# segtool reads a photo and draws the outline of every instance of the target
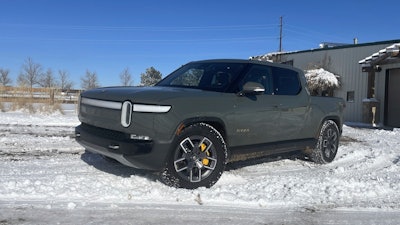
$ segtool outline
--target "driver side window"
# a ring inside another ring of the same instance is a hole
[[[247,73],[244,78],[240,84],[241,89],[242,89],[244,84],[248,82],[253,82],[261,84],[265,89],[265,90],[264,94],[271,95],[273,92],[273,81],[272,76],[271,69],[269,66],[257,65],[253,65]]]

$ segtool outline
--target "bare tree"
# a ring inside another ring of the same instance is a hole
[[[58,71],[59,75],[60,86],[61,90],[68,90],[72,89],[73,83],[73,82],[69,80],[69,76],[67,71],[65,70],[60,70]]]
[[[30,57],[25,60],[25,62],[22,66],[22,71],[18,77],[17,79],[17,83],[21,86],[28,86],[32,89],[33,85],[39,84],[40,77],[42,76],[42,67],[40,64],[33,62],[33,61]]]
[[[0,68],[0,86],[6,86],[11,84],[12,82],[10,78],[9,77],[9,70],[7,69]]]
[[[155,84],[162,79],[162,75],[160,71],[157,70],[153,67],[151,67],[146,69],[146,72],[141,74],[141,86],[151,86]]]
[[[45,72],[40,79],[39,84],[41,86],[47,88],[53,88],[57,86],[57,82],[56,79],[53,74],[52,70],[50,68]]]
[[[132,82],[133,83],[131,74],[129,70],[129,68],[126,68],[121,72],[120,77],[122,86],[132,86]]]
[[[96,72],[90,72],[88,69],[84,77],[81,77],[81,87],[85,90],[93,89],[99,87],[98,79],[97,74]]]

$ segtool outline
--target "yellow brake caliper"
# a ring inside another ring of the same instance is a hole
[[[206,144],[202,143],[200,146],[200,149],[203,153],[207,148]],[[203,165],[207,166],[208,164],[209,166],[209,159],[205,158],[203,158],[202,161]],[[206,153],[208,157],[210,155],[208,151]]]

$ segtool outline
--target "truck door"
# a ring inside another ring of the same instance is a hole
[[[278,67],[273,67],[272,69],[274,89],[273,92],[274,101],[278,102],[279,117],[276,121],[280,136],[275,140],[279,141],[300,139],[304,138],[301,131],[307,120],[307,114],[309,110],[309,95],[304,87],[302,88],[298,73],[294,70]]]
[[[235,124],[233,132],[233,137],[230,141],[232,145],[243,145],[258,144],[279,141],[280,131],[278,128],[280,114],[280,110],[278,107],[279,103],[273,94],[273,79],[270,66],[260,65],[252,65],[244,77],[244,78],[238,85],[240,90],[247,82],[252,82],[260,84],[265,88],[264,93],[256,94],[249,94],[237,97],[235,108]]]

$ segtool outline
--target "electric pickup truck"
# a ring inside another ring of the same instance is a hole
[[[288,65],[248,60],[205,60],[192,62],[182,66],[153,86],[145,87],[110,87],[87,90],[80,95],[79,118],[81,124],[75,128],[76,139],[86,150],[114,159],[127,166],[158,172],[161,182],[174,187],[193,189],[200,187],[210,187],[217,182],[224,170],[227,163],[261,157],[268,155],[300,150],[313,162],[321,164],[332,162],[337,154],[343,123],[342,115],[345,105],[341,98],[310,96],[303,71]]]

